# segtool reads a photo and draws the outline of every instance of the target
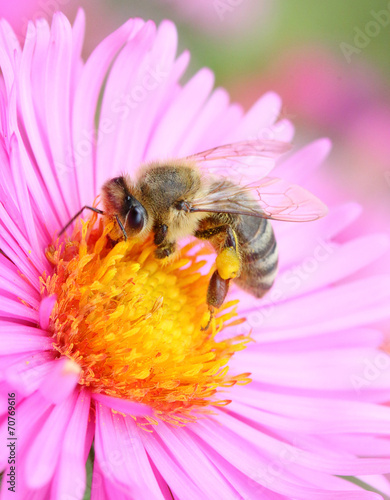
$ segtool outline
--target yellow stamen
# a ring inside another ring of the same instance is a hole
[[[47,249],[47,257],[54,267],[54,273],[41,279],[42,294],[58,296],[51,317],[50,327],[55,347],[61,355],[69,357],[81,367],[80,384],[90,387],[95,392],[131,400],[151,406],[159,418],[182,425],[185,421],[193,419],[193,410],[203,411],[210,405],[225,405],[230,401],[216,397],[218,390],[237,384],[245,384],[250,381],[248,372],[234,377],[228,374],[227,362],[235,352],[244,349],[250,338],[241,335],[217,341],[217,335],[226,323],[236,314],[234,309],[225,309],[223,317],[214,319],[206,332],[201,330],[202,319],[207,312],[206,296],[209,277],[198,272],[204,263],[188,252],[195,244],[190,244],[181,252],[181,257],[162,266],[153,256],[154,248],[151,238],[142,244],[132,239],[113,244],[108,235],[112,229],[112,222],[93,229],[96,217],[83,223],[81,230],[75,231],[70,242]]]

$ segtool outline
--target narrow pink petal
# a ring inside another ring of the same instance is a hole
[[[19,334],[32,337],[35,336],[40,337],[44,337],[49,338],[46,331],[43,330],[34,325],[35,326],[28,326],[24,324],[7,321],[0,320],[0,334],[3,333],[12,334],[15,338]]]
[[[3,318],[15,318],[30,322],[37,323],[38,321],[38,312],[16,300],[0,296],[0,313]]]
[[[36,162],[39,167],[38,171],[43,181],[41,188],[35,181],[35,191],[39,200],[42,200],[42,193],[38,191],[47,189],[48,196],[46,202],[53,206],[54,214],[58,216],[62,215],[62,222],[68,217],[65,202],[52,168],[52,161],[47,137],[41,131],[41,126],[46,126],[46,108],[44,91],[45,87],[44,80],[50,32],[46,22],[42,20],[37,23],[37,28],[29,24],[26,40],[21,63],[18,94],[25,127]],[[50,228],[53,220],[41,204],[43,211],[50,222]],[[31,90],[36,84],[38,91]],[[37,116],[40,111],[42,116]]]
[[[150,143],[152,142],[155,131],[159,128],[160,124],[164,118],[167,110],[171,107],[181,91],[181,88],[178,82],[184,74],[188,66],[190,59],[190,52],[184,51],[176,60],[173,65],[172,69],[165,82],[160,85],[156,91],[153,101],[153,106],[149,102],[148,111],[144,117],[147,121],[148,138],[145,150],[143,151],[142,160],[145,163],[156,159],[155,153],[150,150]]]
[[[347,330],[339,330],[311,337],[309,343],[305,337],[299,338],[283,339],[282,341],[268,342],[262,342],[262,339],[257,336],[255,344],[251,344],[251,350],[255,351],[259,350],[263,352],[274,353],[304,352],[319,351],[322,349],[332,349],[367,348],[379,348],[383,345],[384,339],[384,335],[381,331],[368,327],[354,328]]]
[[[2,329],[0,336],[0,355],[12,353],[19,353],[37,351],[48,350],[52,350],[52,340],[46,336],[31,335],[20,333],[15,334],[14,332],[6,332]]]
[[[232,131],[229,137],[229,142],[233,142],[242,140],[257,139],[262,139],[266,137],[271,127],[279,116],[281,108],[281,100],[279,96],[273,92],[268,92],[259,99],[246,114],[233,132]]]
[[[148,157],[157,159],[177,156],[177,152],[183,137],[185,137],[192,123],[202,108],[212,89],[214,78],[213,74],[207,69],[203,69],[198,72],[183,88],[171,105],[166,111],[157,128],[154,134],[148,149]],[[176,130],[180,130],[180,134],[172,134],[173,126]]]
[[[41,327],[43,330],[47,330],[49,326],[50,318],[53,308],[56,302],[57,298],[55,295],[52,295],[48,297],[44,297],[41,301],[39,307],[39,323]]]
[[[73,140],[78,191],[81,205],[92,203],[96,195],[94,188],[94,175],[93,171],[94,161],[94,153],[83,154],[84,149],[88,144],[86,142],[95,129],[95,118],[98,101],[101,89],[109,67],[115,55],[123,45],[133,28],[134,21],[130,20],[109,36],[95,49],[84,66],[76,91],[73,106],[72,118]]]
[[[68,426],[62,443],[60,457],[55,475],[51,492],[53,498],[67,497],[82,500],[83,498],[86,485],[86,478],[85,461],[83,444],[86,440],[87,429],[90,412],[90,394],[86,391],[80,391]]]
[[[0,277],[0,294],[5,296],[14,295],[14,297],[27,303],[33,308],[36,309],[39,307],[39,300],[34,298],[35,293],[31,294],[30,290],[26,290],[28,284],[24,284],[22,289],[18,287],[15,283],[11,282],[5,278]]]
[[[112,160],[114,167],[113,173],[127,172],[131,173],[135,171],[143,161],[145,152],[153,131],[158,122],[157,117],[160,113],[166,99],[171,93],[171,88],[176,85],[182,70],[182,62],[175,60],[177,45],[177,31],[173,23],[164,20],[154,34],[154,28],[149,36],[151,44],[144,53],[141,62],[133,72],[129,71],[125,88],[120,92],[116,92],[115,106],[116,116],[113,121],[115,144],[115,155]],[[125,55],[125,49],[121,54]],[[127,61],[133,60],[128,57]]]
[[[303,224],[297,224],[274,221],[273,226],[276,231],[279,244],[288,244],[292,237],[295,245],[300,249],[301,247],[300,238],[310,237],[313,240],[313,233],[319,239],[326,240],[330,239],[338,235],[354,222],[362,214],[362,208],[358,203],[350,202],[336,207],[332,207],[327,216],[317,221]]]
[[[357,436],[354,434],[349,434],[343,433],[341,434],[336,434],[328,435],[325,437],[328,444],[333,450],[342,450],[355,456],[361,456],[370,457],[387,456],[389,452],[388,442],[388,436],[381,437],[369,435],[366,436],[362,435]]]
[[[157,481],[165,500],[172,500],[172,493],[168,485],[153,462],[152,462],[149,457],[150,464]]]
[[[205,496],[209,495],[212,499],[219,497],[232,500],[237,498],[237,493],[226,481],[219,473],[214,466],[190,436],[180,428],[176,429],[163,423],[159,423],[153,432],[161,438],[162,442],[169,451],[176,462],[181,464],[183,470],[194,483],[201,490]],[[178,491],[178,496],[182,497],[183,493]]]
[[[23,354],[10,354],[4,355],[0,357],[0,380],[3,382],[6,378],[6,371],[13,365],[17,363],[23,362],[26,358],[26,353],[21,353]],[[5,407],[0,406],[0,412],[5,409],[3,408]]]
[[[287,456],[284,463],[282,459],[280,464],[270,462],[268,470],[264,472],[259,470],[256,462],[252,463],[252,468],[248,474],[243,473],[235,467],[227,460],[220,455],[210,446],[205,445],[197,436],[193,436],[199,446],[204,448],[210,458],[215,465],[229,480],[243,498],[248,499],[282,500],[290,500],[290,497],[272,491],[274,482],[277,482],[284,464],[289,466],[289,457]],[[328,476],[328,484],[332,481],[333,477]],[[263,484],[259,483],[261,479]]]
[[[48,267],[47,262],[43,263],[42,252],[40,251],[35,251],[30,242],[26,238],[22,231],[24,230],[17,226],[6,211],[2,205],[0,208],[0,214],[2,225],[0,229],[1,237],[10,244],[17,245],[25,253],[25,258],[30,264],[35,266],[36,270],[40,273],[44,271]]]
[[[12,490],[5,487],[2,488],[0,494],[0,500],[11,500],[16,498],[20,499],[37,500],[50,500],[49,492],[50,494],[50,484],[43,487],[35,490],[31,490],[25,483],[24,479],[17,478],[17,480],[15,492]],[[4,478],[9,472],[9,465],[4,472]]]
[[[110,477],[107,477],[107,468],[104,463],[101,468],[98,461],[95,458],[93,469],[93,473],[91,489],[91,500],[129,500],[129,496],[127,491],[116,481]]]
[[[279,465],[280,461],[276,458],[273,460],[263,454],[254,443],[250,443],[242,438],[237,436],[229,429],[226,426],[211,422],[203,422],[205,423],[193,424],[189,430],[202,439],[206,449],[210,448],[224,458],[226,462],[235,467],[251,480],[259,484],[259,491],[262,492],[262,486],[265,490],[270,489],[276,492],[291,498],[314,499],[318,498],[330,500],[331,496],[323,492],[322,496],[318,496],[317,491],[301,483],[297,484],[288,467],[282,467],[283,473],[278,475],[277,481],[275,481],[271,468],[273,464]]]
[[[319,167],[328,155],[331,148],[331,142],[325,138],[316,140],[293,154],[286,160],[280,162],[274,173],[276,177],[280,177],[294,184],[301,184],[312,175],[314,170]]]
[[[305,353],[294,352],[290,354],[282,353],[275,353],[271,356],[267,353],[248,351],[243,352],[240,358],[233,359],[230,365],[231,369],[240,371],[244,368],[251,373],[251,377],[255,380],[262,382],[281,385],[288,387],[299,386],[308,388],[329,389],[358,389],[359,383],[379,388],[386,388],[390,381],[390,356],[377,350],[351,348],[347,350],[325,349],[318,351],[312,351],[309,356]],[[371,373],[374,369],[378,376],[363,375],[367,373]],[[375,359],[379,359],[379,368],[374,365]],[[274,370],[275,365],[280,366],[279,370]]]
[[[74,188],[76,179],[72,162],[71,122],[70,109],[70,88],[72,65],[72,32],[70,24],[66,17],[60,13],[56,13],[53,17],[50,35],[50,42],[48,50],[46,69],[46,79],[45,83],[46,97],[44,104],[46,108],[46,129],[54,166],[55,175],[69,167],[65,175],[61,176],[60,188],[65,202],[65,211],[61,214],[65,220],[71,218],[81,205]]]
[[[6,368],[4,375],[7,381],[15,387],[21,394],[26,395],[31,394],[37,390],[42,382],[46,379],[52,368],[53,360],[53,354],[49,352],[42,352],[38,353],[34,353],[17,358],[14,363]]]
[[[176,498],[183,499],[203,500],[205,498],[204,494],[192,480],[187,475],[183,470],[181,466],[177,461],[173,459],[171,455],[159,438],[149,433],[138,434],[149,456],[169,486]]]
[[[319,399],[314,404],[311,398],[287,396],[279,394],[275,395],[262,391],[247,391],[243,393],[237,390],[234,394],[234,400],[228,407],[230,411],[250,419],[257,423],[271,427],[289,429],[289,425],[297,431],[305,432],[305,425],[308,432],[320,434],[337,433],[371,433],[390,434],[388,423],[390,418],[390,409],[372,404],[353,401],[341,401],[326,399]]]
[[[37,290],[39,290],[39,274],[35,268],[31,264],[26,257],[15,244],[12,238],[7,233],[3,233],[5,238],[1,236],[1,224],[0,227],[0,247],[4,253],[12,262],[17,268],[23,276],[27,279],[31,286]],[[1,206],[0,209],[1,212]]]
[[[39,388],[39,390],[45,398],[57,405],[69,397],[70,397],[77,385],[80,377],[81,367],[68,358],[63,357],[52,361],[50,373],[45,378]]]
[[[324,287],[333,285],[364,268],[386,253],[389,247],[389,238],[383,234],[365,236],[348,242],[337,247],[325,242],[318,242],[312,253],[308,252],[305,257],[303,256],[300,264],[280,274],[274,285],[271,296],[265,298],[263,304],[267,305],[269,300],[275,303],[316,291]]]
[[[17,61],[21,53],[21,47],[18,39],[10,24],[8,23],[6,19],[0,19],[0,29],[1,43],[2,47],[6,50],[11,60]]]
[[[115,480],[117,487],[123,491],[127,491],[129,495],[140,500],[154,498],[159,499],[163,499],[163,497],[151,468],[144,448],[138,436],[134,433],[131,425],[127,425],[124,417],[119,414],[115,414],[107,407],[101,405],[97,407],[96,416],[96,430],[95,441],[96,459],[102,468],[103,463],[105,467],[105,475]],[[115,449],[116,457],[115,466],[110,460],[110,456]],[[134,421],[129,417],[134,426]]]
[[[25,451],[28,449],[32,441],[36,435],[36,427],[40,425],[50,409],[51,405],[46,401],[37,393],[34,394],[25,399],[21,398],[17,391],[12,391],[16,393],[17,415],[17,424],[19,429],[23,429],[23,432],[18,433],[18,461],[22,469],[25,466],[23,460]],[[0,457],[4,450],[6,454],[6,450],[0,449]],[[23,471],[20,469],[20,475],[23,476]],[[7,421],[5,423],[6,426]]]
[[[23,169],[21,165],[22,161],[21,160],[19,147],[17,139],[14,134],[11,139],[10,163],[13,171],[14,181],[18,202],[26,233],[27,239],[38,261],[40,260],[40,268],[43,269],[49,270],[49,266],[47,261],[44,257],[41,246],[38,241],[38,237],[33,217],[33,214],[26,181],[23,175]]]
[[[156,28],[153,22],[147,22],[143,28],[131,39],[127,43],[117,57],[109,74],[104,93],[100,118],[102,123],[109,123],[111,132],[104,134],[100,134],[97,156],[97,169],[108,172],[111,177],[122,171],[127,162],[125,153],[133,139],[128,139],[134,131],[138,134],[143,132],[138,130],[137,115],[137,109],[145,110],[145,99],[151,95],[142,84],[142,75],[138,81],[138,76],[142,71],[147,55],[152,48],[156,35]],[[142,143],[136,147],[143,150]],[[109,162],[110,170],[104,168]],[[122,71],[125,66],[126,72]],[[131,122],[135,119],[136,123]]]
[[[373,487],[382,493],[388,496],[390,495],[390,483],[387,477],[385,476],[381,476],[377,475],[375,476],[357,476],[357,480],[358,479],[362,480],[365,483]]]
[[[272,304],[256,311],[241,311],[241,314],[246,316],[250,326],[261,333],[261,341],[263,342],[302,337],[367,325],[373,322],[383,320],[389,317],[390,311],[387,306],[390,299],[390,276],[374,276],[323,290],[283,303]],[[305,311],[304,315],[296,316],[297,309]],[[326,309],[318,306],[327,303]],[[279,314],[282,307],[284,314]],[[332,316],[327,312],[332,310]]]
[[[7,97],[9,98],[14,80],[14,74],[12,64],[9,56],[2,46],[0,46],[0,66],[4,80],[6,91]]]
[[[221,117],[227,110],[229,106],[229,95],[223,88],[217,88],[209,97],[200,113],[194,121],[191,128],[181,144],[177,152],[178,157],[182,157],[199,152],[206,149],[205,143],[209,138],[210,133],[215,133],[216,124],[222,121]],[[213,145],[219,145],[217,143]]]
[[[72,28],[72,71],[70,85],[70,100],[73,106],[75,93],[79,83],[82,72],[84,67],[84,63],[82,59],[82,53],[86,24],[85,13],[83,9],[79,7]]]
[[[279,141],[291,143],[295,134],[295,128],[293,124],[289,120],[285,119],[281,119],[264,131],[262,135],[264,136],[259,139],[265,138],[263,139],[279,140]]]
[[[290,474],[288,470],[298,465],[310,469],[343,475],[355,474],[364,469],[368,474],[384,472],[389,465],[386,459],[352,459],[344,457],[322,457],[287,444],[254,429],[248,425],[221,412],[217,420],[223,425],[216,427],[207,423],[200,423],[191,427],[191,431],[195,432],[226,458],[230,448],[229,460],[241,470],[246,471],[250,470],[247,464],[257,463],[251,460],[252,450],[257,450],[257,457],[260,457],[259,453],[270,454],[268,460],[275,462],[280,462],[280,457],[285,457],[287,453],[291,456],[290,467],[285,469],[283,475],[279,477],[277,482],[272,489],[299,498],[313,498],[343,498],[340,493],[333,492],[331,497],[326,492],[307,488],[303,482],[298,487],[288,483]],[[259,465],[258,472],[260,477],[258,482],[261,482],[261,476],[267,471]],[[240,463],[240,457],[243,453],[248,456],[244,459]],[[242,453],[238,448],[241,439]]]
[[[0,254],[0,276],[5,280],[11,284],[10,286],[14,286],[18,293],[19,294],[23,294],[23,298],[30,297],[30,300],[34,301],[34,304],[38,304],[40,297],[39,291],[35,288],[21,276],[16,265],[3,255]],[[9,289],[4,287],[3,289]]]
[[[41,428],[40,432],[36,436],[27,453],[26,460],[26,479],[28,486],[33,489],[42,487],[51,480],[58,463],[62,443],[64,439],[69,421],[75,406],[77,395],[75,394],[54,407]]]
[[[109,396],[103,394],[93,393],[92,397],[96,401],[116,411],[127,415],[138,416],[153,416],[153,410],[149,406],[133,402],[133,401],[116,398]]]

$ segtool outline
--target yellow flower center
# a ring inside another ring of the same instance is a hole
[[[108,236],[113,227],[111,222],[104,225],[102,221],[94,230],[95,216],[89,221],[83,222],[81,230],[75,230],[70,241],[48,248],[46,255],[55,268],[53,275],[41,277],[42,295],[56,295],[57,300],[51,315],[50,325],[54,346],[62,356],[66,356],[78,363],[82,370],[79,383],[89,387],[95,392],[131,400],[151,406],[158,417],[170,421],[177,419],[181,421],[194,419],[193,410],[204,411],[208,405],[225,405],[230,401],[216,397],[218,390],[237,384],[245,384],[250,381],[248,372],[235,376],[228,375],[227,363],[235,352],[243,349],[250,339],[241,335],[217,341],[218,333],[229,320],[229,325],[238,324],[233,303],[227,304],[223,313],[212,322],[208,330],[202,332],[201,321],[207,311],[206,298],[209,275],[203,275],[198,271],[206,264],[198,259],[204,249],[195,253],[193,243],[183,249],[179,258],[163,264],[154,258],[154,246],[151,240],[141,243],[134,240],[113,244]]]

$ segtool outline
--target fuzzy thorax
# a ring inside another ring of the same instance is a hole
[[[240,336],[218,341],[218,333],[229,320],[231,325],[241,320],[230,320],[236,314],[232,307],[216,320],[207,331],[201,331],[201,320],[207,309],[206,298],[209,275],[202,275],[199,271],[204,264],[194,252],[187,253],[193,244],[182,250],[181,257],[162,266],[153,256],[154,246],[150,240],[140,243],[133,240],[123,241],[114,246],[107,236],[112,229],[110,224],[104,226],[101,220],[98,229],[93,229],[94,218],[82,224],[82,229],[75,231],[70,241],[48,248],[47,256],[54,269],[51,275],[42,277],[42,295],[56,295],[57,300],[51,315],[50,330],[55,348],[59,354],[75,361],[82,369],[79,383],[95,392],[131,400],[151,406],[158,417],[170,421],[192,419],[195,412],[204,411],[210,405],[223,405],[229,402],[218,394],[219,390],[237,384],[249,383],[248,373],[233,376],[228,374],[228,361],[234,353],[245,348],[249,338]]]

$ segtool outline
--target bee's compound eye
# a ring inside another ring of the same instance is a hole
[[[144,215],[144,210],[140,207],[135,206],[130,209],[130,210],[128,214],[127,220],[129,227],[135,231],[141,231],[144,225],[145,216]]]

